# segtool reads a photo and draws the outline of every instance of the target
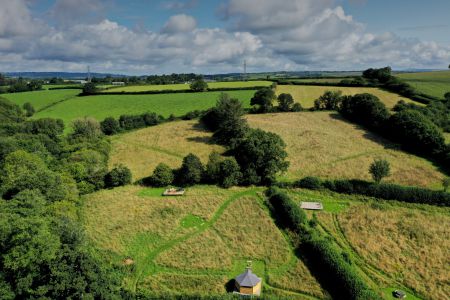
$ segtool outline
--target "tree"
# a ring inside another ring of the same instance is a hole
[[[88,95],[96,93],[98,90],[96,84],[92,82],[87,82],[89,83],[85,83],[83,87],[83,94]]]
[[[93,118],[87,117],[81,119],[77,119],[72,122],[72,126],[73,130],[71,134],[71,138],[74,139],[88,139],[86,140],[96,139],[102,136],[103,135],[99,122]]]
[[[342,92],[340,91],[327,91],[322,95],[318,98],[318,99],[314,101],[314,109],[317,110],[339,110],[342,100]]]
[[[115,166],[112,170],[105,175],[105,186],[108,188],[112,188],[126,185],[131,183],[132,181],[132,174],[129,168],[123,165],[119,164],[119,165]]]
[[[376,69],[371,69],[373,68],[368,69],[363,72],[363,77],[368,79],[371,80],[377,81],[381,83],[385,83],[391,79],[391,73],[392,69],[388,66],[388,67]]]
[[[428,118],[419,111],[407,109],[396,113],[390,117],[389,124],[388,133],[393,140],[401,144],[406,148],[416,153],[430,155],[442,152],[446,148],[445,139],[440,129]]]
[[[357,94],[353,96],[344,96],[342,102],[339,112],[346,118],[357,123],[365,126],[369,128],[378,130],[382,128],[385,124],[389,117],[389,112],[384,104],[380,100],[379,98],[371,94],[365,93],[363,94]]]
[[[190,153],[185,158],[184,156],[181,168],[177,171],[176,178],[178,183],[182,186],[188,186],[200,183],[202,179],[204,168],[199,158],[195,154]]]
[[[214,151],[210,153],[208,162],[205,169],[205,181],[211,183],[215,183],[219,182],[220,176],[220,164],[222,161],[221,155],[216,151]]]
[[[277,99],[278,101],[278,107],[280,111],[287,112],[292,110],[292,105],[294,104],[294,100],[291,94],[285,93],[283,93],[279,95]]]
[[[449,187],[450,187],[450,177],[446,177],[442,180],[442,184],[445,192],[447,192]]]
[[[294,112],[299,112],[303,110],[303,108],[300,103],[296,102],[297,103],[294,103],[291,110]]]
[[[446,92],[448,93],[445,93],[444,97],[449,103],[450,101],[450,92]]]
[[[35,113],[35,109],[34,108],[30,102],[26,102],[25,104],[24,102],[23,108],[26,112],[26,116],[29,117],[30,117]]]
[[[270,88],[263,88],[257,91],[256,91],[254,95],[251,100],[250,104],[253,106],[258,104],[258,108],[257,111],[261,113],[266,113],[271,111],[273,106],[273,102],[275,98],[275,92]]]
[[[241,173],[239,165],[236,160],[235,158],[228,158],[219,163],[219,185],[225,188],[228,188],[232,186],[238,185],[242,177],[242,173]]]
[[[190,89],[196,92],[202,92],[207,90],[208,88],[208,84],[202,79],[204,78],[197,78],[199,79],[195,79],[190,85]]]
[[[372,177],[376,183],[380,183],[383,178],[389,176],[390,174],[390,165],[388,161],[386,160],[380,159],[376,159],[370,166],[369,171],[372,176]]]
[[[174,180],[174,175],[173,171],[170,167],[163,163],[159,163],[161,164],[158,164],[156,168],[155,168],[151,177],[151,183],[153,186],[160,187],[164,187],[172,184]]]
[[[63,120],[59,119],[47,118],[39,118],[41,119],[27,121],[25,124],[25,132],[35,135],[39,134],[43,134],[49,137],[53,140],[57,140],[62,134],[64,130],[64,124]]]
[[[270,184],[274,182],[276,174],[287,170],[289,163],[285,161],[287,154],[285,150],[286,145],[282,139],[277,135],[273,133],[263,131],[259,129],[250,129],[245,139],[240,140],[236,146],[230,151],[234,156],[240,166],[243,176],[243,182],[246,184]]]
[[[119,123],[115,118],[111,117],[107,117],[102,121],[100,123],[100,127],[102,132],[106,135],[113,135],[121,131],[119,130],[121,129]]]

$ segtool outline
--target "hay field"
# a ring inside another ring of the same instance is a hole
[[[193,153],[200,157],[203,163],[207,162],[209,154],[213,151],[223,152],[225,150],[221,146],[215,145],[210,141],[212,134],[199,125],[197,120],[190,121],[181,121],[171,122],[118,135],[111,137],[112,143],[112,150],[110,160],[110,165],[122,163],[130,168],[132,172],[134,180],[151,175],[155,167],[162,161],[173,168],[180,167],[183,157],[190,153]]]
[[[392,108],[399,100],[403,100],[407,102],[413,102],[419,105],[422,105],[407,98],[402,97],[396,94],[376,88],[360,87],[345,87],[323,86],[311,86],[289,85],[278,85],[276,91],[277,95],[284,93],[290,93],[293,97],[295,101],[300,103],[304,108],[310,108],[314,106],[314,101],[320,97],[326,91],[342,91],[343,95],[352,95],[360,93],[370,93],[378,97],[388,108]]]
[[[287,145],[288,158],[290,165],[287,173],[282,175],[283,179],[294,180],[310,175],[337,179],[344,178],[371,179],[368,170],[370,165],[375,158],[384,158],[390,162],[392,175],[384,180],[394,183],[435,188],[441,188],[440,182],[443,176],[433,164],[422,158],[391,148],[389,142],[384,139],[342,119],[337,113],[323,112],[302,112],[298,113],[284,113],[247,116],[250,126],[279,134]]]
[[[101,95],[82,97],[77,97],[57,104],[34,115],[34,118],[40,118],[47,117],[63,119],[66,124],[77,118],[88,116],[101,120],[110,116],[117,117],[123,114],[138,114],[146,112],[153,112],[167,117],[172,114],[179,116],[194,110],[203,110],[214,106],[219,96],[220,92],[205,92],[203,93],[187,93],[167,94],[145,95]],[[254,93],[254,90],[244,90],[242,91],[231,91],[227,93],[232,97],[235,97],[242,101],[246,107],[249,107],[250,100]],[[53,93],[58,91],[44,91],[48,93]],[[72,91],[80,92],[75,90],[62,90],[65,91]]]
[[[112,92],[135,92],[150,91],[173,90],[190,90],[190,84],[168,84],[166,85],[134,85],[110,88],[104,91],[105,93]],[[231,81],[227,82],[212,82],[208,83],[208,87],[213,89],[224,88],[241,88],[250,87],[265,86],[269,86],[273,83],[269,81]]]
[[[346,238],[359,255],[372,265],[383,271],[391,278],[412,289],[427,299],[447,299],[450,294],[449,282],[450,278],[450,210],[434,208],[428,209],[424,206],[410,207],[408,208],[385,204],[365,204],[358,207],[352,207],[346,212],[338,215],[339,224]]]
[[[443,98],[445,93],[450,92],[450,71],[435,71],[433,72],[407,73],[396,74],[396,76],[402,79],[414,87],[419,91],[426,94],[441,98]]]
[[[124,288],[131,290],[150,290],[157,294],[167,293],[175,294],[179,293],[216,295],[226,293],[226,283],[243,271],[247,260],[253,260],[253,271],[263,279],[263,293],[270,294],[273,289],[285,296],[292,294],[299,299],[304,299],[311,295],[325,299],[326,294],[303,263],[295,257],[288,241],[278,229],[271,218],[259,195],[263,190],[256,188],[245,189],[241,188],[223,189],[211,186],[197,186],[188,189],[184,197],[161,197],[162,189],[151,189],[134,186],[128,186],[110,190],[104,190],[85,197],[83,209],[83,221],[88,235],[98,248],[107,251],[110,262],[122,268]],[[126,257],[133,263],[123,267],[123,262]],[[300,278],[305,281],[291,281]],[[272,280],[276,286],[272,287]]]
[[[62,101],[76,97],[80,92],[80,90],[71,89],[63,90],[44,90],[28,92],[13,93],[1,94],[0,97],[5,98],[22,107],[23,103],[30,102],[37,111],[42,109],[57,102]],[[59,118],[56,114],[54,117]]]

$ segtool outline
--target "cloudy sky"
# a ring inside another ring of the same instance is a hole
[[[352,70],[389,65],[395,69],[424,68],[444,69],[450,64],[450,1],[444,0],[201,0],[0,0],[0,72],[13,71],[85,71],[88,64],[94,72],[107,72],[127,74],[156,74],[176,72],[216,73],[241,71],[243,61],[247,60],[249,72],[288,70]]]

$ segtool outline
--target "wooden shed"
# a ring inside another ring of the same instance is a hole
[[[245,295],[255,295],[259,296],[261,292],[261,278],[257,277],[251,270],[251,268],[247,268],[245,272],[239,275],[235,278],[235,282],[236,288],[238,293]]]
[[[170,189],[166,189],[163,193],[163,196],[180,196],[184,195],[185,191],[185,190],[181,188],[177,189],[175,188],[168,188]]]
[[[322,203],[318,202],[301,202],[300,208],[307,210],[323,210],[323,206]]]

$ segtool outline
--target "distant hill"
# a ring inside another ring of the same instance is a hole
[[[87,77],[88,73],[83,73],[61,72],[5,72],[6,76],[11,77],[18,77],[38,79],[43,78],[52,78],[54,77],[66,79],[83,79]],[[108,76],[115,77],[127,77],[127,75],[116,74],[102,73],[91,73],[91,77],[103,78]]]

